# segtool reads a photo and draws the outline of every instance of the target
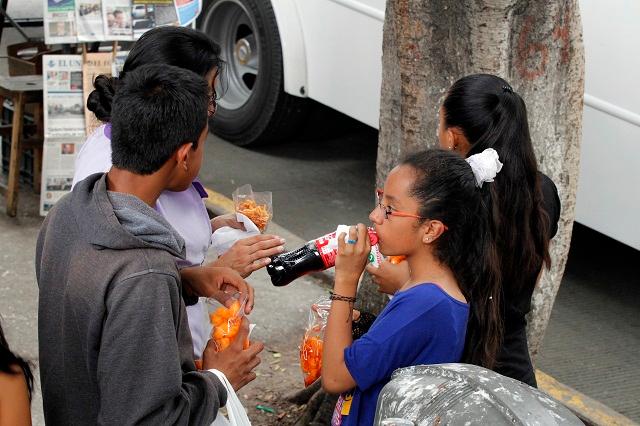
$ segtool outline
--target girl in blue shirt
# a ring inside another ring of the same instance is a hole
[[[322,379],[323,388],[330,393],[344,393],[353,389],[353,394],[339,399],[332,423],[338,425],[373,425],[378,395],[395,369],[413,365],[459,362],[465,350],[474,352],[481,359],[494,358],[499,340],[499,288],[495,244],[489,237],[489,212],[484,201],[489,186],[502,166],[495,151],[490,149],[466,160],[449,152],[437,150],[428,150],[411,155],[389,173],[383,191],[377,191],[378,204],[369,216],[378,235],[380,251],[386,255],[405,255],[411,272],[409,279],[377,318],[368,332],[360,339],[353,341],[351,335],[351,322],[358,281],[365,267],[370,246],[366,228],[362,223],[350,228],[349,235],[340,235],[331,308],[324,340]],[[464,349],[467,321],[473,321],[486,338],[476,347]]]

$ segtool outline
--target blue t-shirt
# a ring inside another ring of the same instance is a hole
[[[392,373],[395,369],[414,365],[459,362],[462,356],[469,310],[469,305],[455,299],[449,295],[436,284],[425,283],[397,293],[377,318],[367,333],[344,350],[345,363],[356,384],[348,416],[343,417],[342,425],[373,425],[377,400],[382,387],[389,382]]]

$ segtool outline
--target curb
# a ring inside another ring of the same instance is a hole
[[[536,369],[536,377],[539,389],[562,403],[588,425],[599,426],[640,426],[640,425],[596,400],[591,398],[568,386],[561,383],[548,374]],[[205,206],[214,216],[232,213],[236,210],[233,201],[224,195],[205,187],[209,197],[205,201]],[[289,250],[297,248],[308,242],[273,222],[268,224],[269,232],[282,237],[286,240],[285,246]],[[310,275],[321,280],[323,287],[332,288],[334,276],[333,269],[312,274]]]
[[[559,382],[554,378],[539,370],[535,371],[539,389],[543,391],[562,403],[566,406],[583,421],[588,425],[601,426],[638,426],[638,423],[635,422],[596,400],[587,396],[572,388]]]

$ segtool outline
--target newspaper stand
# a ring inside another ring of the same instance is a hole
[[[11,130],[11,142],[9,164],[8,186],[0,185],[0,192],[7,197],[6,211],[9,216],[16,217],[19,185],[19,179],[20,159],[23,152],[28,149],[34,149],[34,171],[33,175],[34,187],[39,189],[41,153],[43,141],[42,116],[42,77],[38,75],[29,75],[31,76],[0,77],[0,108],[2,108],[5,98],[11,99],[14,107],[12,124],[2,130]],[[35,103],[36,107],[34,119],[35,123],[35,135],[29,138],[24,138],[23,132],[24,114],[24,106],[30,103]]]

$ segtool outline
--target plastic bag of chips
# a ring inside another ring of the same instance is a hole
[[[221,351],[227,348],[234,340],[239,331],[242,320],[244,316],[244,311],[246,302],[246,298],[241,301],[238,294],[233,298],[229,307],[219,305],[219,304],[211,299],[207,299],[207,302],[211,308],[209,310],[209,317],[212,327],[211,337],[214,341],[217,351]],[[243,346],[244,350],[249,347],[248,337]]]
[[[268,191],[264,192],[253,192],[251,185],[247,184],[240,187],[235,190],[232,195],[236,212],[244,215],[250,219],[262,233],[266,230],[268,224],[273,217],[272,200],[272,193]]]
[[[300,349],[300,363],[304,378],[305,387],[309,386],[321,376],[323,341],[324,332],[327,322],[331,305],[330,299],[326,296],[319,299],[311,305],[308,324]]]

